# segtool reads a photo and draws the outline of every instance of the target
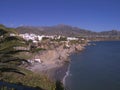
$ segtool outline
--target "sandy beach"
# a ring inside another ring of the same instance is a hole
[[[44,51],[40,54],[38,55],[41,59],[43,62],[41,63],[36,62],[30,66],[29,66],[26,68],[36,73],[39,73],[44,74],[49,78],[52,80],[60,80],[61,82],[65,82],[65,80],[67,73],[66,73],[68,70],[69,63],[70,61],[69,57],[71,54],[76,52],[77,51],[82,51],[84,49],[84,45],[80,45],[81,44],[77,45],[74,45],[67,49],[64,49],[63,46],[61,46],[53,50],[50,50]]]

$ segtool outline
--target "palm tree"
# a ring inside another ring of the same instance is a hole
[[[26,60],[21,58],[16,55],[21,52],[25,52],[28,50],[22,50],[17,47],[24,47],[26,46],[26,42],[21,38],[18,36],[17,37],[17,33],[14,29],[10,28],[6,28],[5,26],[1,25],[0,26],[0,73],[2,74],[4,72],[14,72],[18,73],[23,74],[23,73],[19,71],[19,67],[18,66],[23,62],[21,61],[26,61]]]

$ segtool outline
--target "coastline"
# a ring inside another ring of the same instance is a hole
[[[55,81],[61,81],[61,83],[65,75],[69,65],[69,63],[65,63],[67,64],[63,64],[62,66],[53,68],[46,71],[48,72],[45,74],[50,75],[47,77]]]
[[[69,76],[70,72],[70,66],[71,66],[69,62],[69,65],[64,77],[63,76],[62,82],[65,87],[66,82],[66,78]]]
[[[57,81],[57,80],[61,81],[61,84],[62,82],[65,87],[65,81],[68,75],[69,75],[70,63],[70,58],[71,54],[73,54],[77,52],[80,52],[85,49],[86,44],[80,45],[82,44],[78,44],[76,45],[72,45],[70,48],[64,49],[63,46],[58,46],[60,47],[53,49],[55,50],[51,50],[43,51],[42,54],[37,55],[45,62],[41,63],[36,63],[31,66],[30,66],[26,68],[36,73],[38,73],[46,75],[49,79],[53,81]]]

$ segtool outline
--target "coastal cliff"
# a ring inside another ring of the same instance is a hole
[[[48,64],[52,63],[63,62],[67,60],[70,54],[74,52],[83,50],[85,48],[81,45],[80,44],[76,45],[73,45],[68,48],[64,48],[64,46],[62,45],[52,50],[47,50],[42,52],[39,56],[41,60],[45,63],[50,63]]]
[[[85,49],[85,44],[74,44],[72,45],[68,46],[70,47],[65,47],[64,45],[60,45],[60,46],[53,49],[42,51],[38,54],[37,53],[37,57],[39,57],[41,61],[41,63],[36,63],[29,67],[28,69],[34,72],[41,73],[46,75],[50,78],[54,79],[55,80],[60,79],[58,80],[62,80],[65,74],[65,72],[66,72],[68,67],[67,66],[69,65],[65,66],[67,62],[70,62],[69,56],[73,53],[80,51],[83,51],[81,50]],[[59,74],[61,71],[61,69],[64,73],[64,74],[59,77],[56,75]]]

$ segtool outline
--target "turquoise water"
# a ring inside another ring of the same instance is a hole
[[[65,84],[68,89],[69,87],[69,90],[120,90],[120,41],[112,41],[110,42],[95,42],[96,44],[96,46],[90,46],[86,47],[86,51],[85,49],[82,53],[72,55],[71,58],[70,72],[68,77],[66,79],[66,84]]]

